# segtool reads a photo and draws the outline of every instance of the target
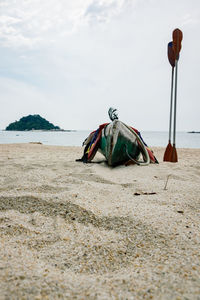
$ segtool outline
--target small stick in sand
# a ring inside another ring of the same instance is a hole
[[[164,190],[167,190],[167,185],[169,178],[171,175],[170,173],[167,177],[166,184],[165,182]]]

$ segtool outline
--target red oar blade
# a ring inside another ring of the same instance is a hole
[[[175,59],[179,60],[178,59],[179,53],[181,49],[181,43],[183,36],[183,34],[181,30],[177,28],[177,29],[174,30],[172,35],[173,39],[173,47],[172,45],[175,55]]]
[[[169,62],[173,68],[174,66],[175,68],[175,54],[173,48],[173,44],[174,43],[170,42],[168,44],[168,58]]]
[[[171,143],[169,142],[167,146],[164,154],[163,161],[165,161],[170,162],[171,160],[172,152],[172,148],[173,150]]]
[[[171,156],[171,160],[169,161],[174,162],[178,162],[178,158],[176,149],[175,145],[173,145],[172,150]]]

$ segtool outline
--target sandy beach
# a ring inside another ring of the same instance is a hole
[[[110,169],[101,154],[96,155],[94,163],[84,164],[74,160],[82,156],[83,149],[79,147],[46,146],[39,144],[0,144],[0,299],[152,299],[200,299],[200,149],[178,149],[179,163],[167,163],[162,161],[164,148],[152,148],[160,163],[147,166],[120,166]]]

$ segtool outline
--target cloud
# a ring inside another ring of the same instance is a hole
[[[92,2],[91,3],[86,10],[85,15],[89,20],[91,22],[107,22],[114,16],[118,15],[121,11],[123,7],[127,1],[122,1],[124,0],[118,1],[110,0],[104,1],[100,0],[96,0]]]
[[[165,2],[157,0],[140,1],[116,0],[85,0],[67,1],[58,0],[28,1],[22,0],[18,2],[11,0],[0,3],[1,18],[0,35],[0,74],[1,96],[0,103],[10,119],[16,119],[28,113],[38,113],[63,128],[88,129],[96,128],[100,123],[108,121],[107,110],[111,105],[119,109],[119,115],[122,120],[141,129],[157,129],[162,130],[168,128],[168,119],[171,69],[167,59],[167,44],[171,39],[172,30],[177,27],[183,30],[183,46],[181,51],[178,84],[178,129],[198,129],[199,119],[195,116],[200,107],[198,99],[200,92],[198,82],[198,75],[200,71],[200,59],[199,55],[200,45],[197,37],[199,30],[198,14],[199,2],[190,2],[183,0]],[[1,118],[1,128],[7,125]]]
[[[93,20],[93,22],[106,22],[121,11],[122,7],[127,1],[127,0],[80,0],[71,1],[61,0],[21,0],[18,2],[12,0],[0,2],[0,43],[5,46],[10,47],[19,47],[23,46],[30,47],[34,47],[41,43],[52,42],[52,43],[56,41],[57,37],[64,37],[72,34],[78,30],[81,26],[85,26]]]
[[[34,86],[30,84],[24,83],[21,81],[13,79],[0,77],[1,102],[1,128],[5,128],[9,123],[20,118],[24,115],[32,114],[33,112],[37,113],[37,108],[39,105],[41,111],[45,112],[46,106],[46,95],[44,94],[38,89]]]

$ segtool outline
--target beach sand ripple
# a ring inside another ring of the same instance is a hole
[[[82,156],[82,149],[78,147],[60,147],[35,144],[14,144],[12,145],[0,145],[1,158],[0,165],[0,299],[200,299],[200,190],[199,186],[200,164],[198,160],[200,149],[178,149],[179,162],[175,164],[162,162],[163,148],[155,148],[154,152],[160,161],[160,165],[150,165],[146,167],[135,166],[110,168],[99,153],[92,164],[86,164],[74,160]]]

